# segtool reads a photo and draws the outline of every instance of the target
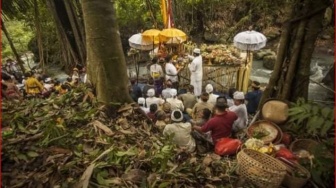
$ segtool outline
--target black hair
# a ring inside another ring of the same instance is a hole
[[[229,97],[233,99],[233,95],[237,90],[234,88],[230,88],[228,92]]]
[[[206,108],[204,109],[203,110],[203,115],[204,117],[203,118],[207,120],[211,117],[211,113],[212,113],[210,109]]]
[[[174,110],[173,115],[176,119],[180,119],[182,116],[182,115],[181,111],[175,111]]]
[[[150,112],[155,113],[156,112],[158,108],[157,104],[151,104],[149,108]]]

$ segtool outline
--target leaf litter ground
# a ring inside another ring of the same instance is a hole
[[[112,104],[108,107],[95,101],[91,91],[83,85],[62,96],[52,96],[47,99],[34,99],[22,101],[3,101],[2,110],[2,137],[3,141],[2,156],[2,167],[3,187],[84,187],[217,187],[234,187],[239,178],[235,173],[237,162],[235,157],[221,157],[213,153],[203,154],[194,153],[190,154],[178,149],[169,138],[164,138],[158,129],[152,125],[136,104],[121,105],[117,104]]]

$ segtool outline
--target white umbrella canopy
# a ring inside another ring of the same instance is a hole
[[[154,45],[152,40],[150,40],[147,38],[143,37],[141,33],[140,33],[132,35],[132,36],[128,39],[130,47],[140,50],[145,50],[143,51],[152,50]]]
[[[258,50],[266,46],[267,39],[262,33],[252,30],[249,31],[246,31],[238,33],[234,38],[234,46],[242,50],[247,50],[251,51]]]

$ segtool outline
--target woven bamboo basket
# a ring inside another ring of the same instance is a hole
[[[310,178],[311,177],[310,173],[307,169],[300,165],[295,163],[293,163],[290,165],[284,163],[287,169],[287,172],[283,181],[282,184],[288,188],[300,188],[304,186]],[[303,175],[305,176],[303,177],[297,177],[293,175],[294,171],[295,171]]]
[[[278,125],[280,125],[286,122],[288,118],[289,102],[287,101],[273,98],[269,98],[263,105],[261,111],[261,115],[262,119],[270,121]]]
[[[286,167],[278,160],[272,157],[254,150],[248,149],[242,149],[237,155],[238,164],[239,168],[238,169],[238,173],[241,177],[246,179],[253,184],[261,188],[276,188],[280,186],[285,176],[286,172]]]
[[[295,152],[299,150],[303,150],[302,149],[307,151],[311,153],[311,154],[314,153],[315,148],[320,144],[318,142],[311,139],[298,139],[291,143],[291,146],[290,144],[289,149],[293,152]]]
[[[272,142],[274,144],[279,144],[281,142],[283,134],[281,128],[277,126],[277,125],[270,121],[266,120],[261,120],[253,123],[247,128],[247,136],[250,138],[254,137],[253,136],[253,130],[257,127],[263,124],[267,124],[267,125],[276,129],[277,131],[277,135],[272,138],[258,138],[264,141],[264,144],[268,144]]]

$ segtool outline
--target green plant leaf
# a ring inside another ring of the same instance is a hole
[[[34,158],[38,156],[39,156],[39,154],[33,151],[29,151],[27,154],[27,156],[32,157],[30,158]]]
[[[314,116],[310,118],[309,118],[307,123],[308,133],[315,135],[316,135],[317,132],[321,125],[319,127],[318,124],[319,117],[318,116]]]
[[[321,109],[321,114],[326,120],[328,118],[329,114],[331,111],[332,110],[328,107],[325,107]]]
[[[98,184],[103,185],[108,185],[108,184],[102,176],[100,172],[99,172],[96,177]]]
[[[322,174],[321,171],[312,170],[310,171],[312,176],[313,181],[319,185],[320,186],[324,188],[325,188],[324,184],[323,186],[324,182],[321,177]]]
[[[289,116],[293,116],[300,113],[304,113],[305,111],[305,109],[304,108],[299,106],[300,107],[294,107],[289,109],[288,114]]]
[[[319,113],[319,109],[321,108],[317,105],[313,105],[311,109],[312,109],[312,114],[314,115],[318,115]]]
[[[312,110],[312,105],[308,103],[304,104],[303,103],[302,107],[305,111],[306,112],[308,113],[309,112]]]
[[[297,124],[300,124],[305,120],[311,116],[311,114],[301,114],[299,117],[298,115]]]
[[[329,130],[333,127],[334,127],[334,123],[328,120],[326,121],[325,121],[322,127],[321,132],[321,136],[326,136]]]
[[[165,188],[169,186],[170,184],[170,182],[164,182],[160,184],[159,187],[160,188]]]

